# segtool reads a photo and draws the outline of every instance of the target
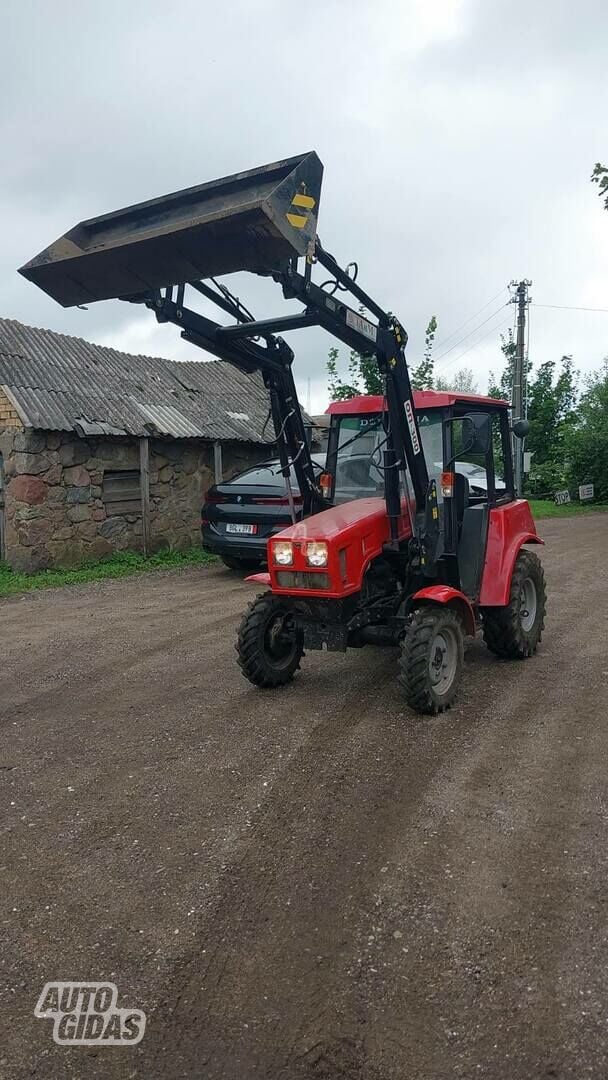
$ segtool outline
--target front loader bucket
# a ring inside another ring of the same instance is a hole
[[[133,296],[155,289],[242,270],[266,273],[283,267],[290,258],[313,252],[323,167],[315,152],[309,153],[220,179],[81,222],[21,268],[20,273],[65,307],[111,298]]]

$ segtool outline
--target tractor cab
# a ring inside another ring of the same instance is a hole
[[[435,480],[446,582],[462,591],[473,600],[478,596],[486,544],[490,509],[515,501],[508,405],[506,401],[475,395],[460,395],[450,391],[414,391],[413,397],[421,440],[430,480]],[[382,495],[384,490],[383,449],[387,441],[388,419],[385,400],[381,396],[367,395],[333,403],[329,406],[330,426],[324,487],[328,497],[336,504]],[[413,506],[411,481],[405,468],[400,475],[400,492],[406,506]]]

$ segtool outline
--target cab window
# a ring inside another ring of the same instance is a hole
[[[437,409],[417,412],[418,422],[422,444],[426,460],[429,479],[434,479],[439,483],[441,473],[443,469],[443,413]]]
[[[386,443],[386,434],[383,424],[383,417],[377,414],[341,417],[339,423],[335,477],[334,502],[339,503],[367,497],[382,496],[384,492],[383,453]],[[442,414],[440,410],[428,410],[417,414],[421,439],[430,477],[438,481],[438,497],[441,502],[441,486],[439,481],[443,466],[443,441]]]
[[[504,498],[507,493],[505,451],[503,439],[504,434],[502,421],[499,413],[492,414],[492,435],[494,462],[496,499]],[[508,427],[507,429],[507,439],[508,437]]]
[[[488,462],[486,454],[475,453],[465,448],[468,437],[465,426],[464,420],[456,418],[451,426],[452,438],[452,452],[455,459],[452,467],[453,471],[465,478],[467,497],[468,501],[482,502],[488,499],[489,480],[488,475]]]
[[[340,419],[335,477],[334,502],[339,503],[383,494],[384,486],[382,467],[383,462],[382,453],[386,440],[386,436],[380,415],[346,416]]]

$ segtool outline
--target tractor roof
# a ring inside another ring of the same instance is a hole
[[[424,410],[432,408],[444,408],[459,403],[472,403],[507,408],[511,407],[508,401],[474,394],[463,394],[452,391],[442,391],[424,390],[414,392],[414,402],[417,410]],[[330,414],[356,415],[361,414],[382,412],[385,408],[385,399],[380,395],[360,395],[347,400],[332,402],[326,411]]]

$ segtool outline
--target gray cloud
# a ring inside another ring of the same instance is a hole
[[[408,326],[412,359],[419,356],[428,316],[439,315],[438,343],[515,276],[532,277],[536,301],[608,308],[608,273],[604,259],[608,219],[588,180],[594,161],[607,157],[602,78],[608,33],[602,3],[586,0],[574,7],[563,0],[537,0],[522,12],[502,0],[308,3],[305,13],[274,0],[220,5],[186,0],[169,7],[159,2],[11,2],[5,4],[0,59],[0,133],[4,150],[0,182],[2,315],[131,348],[176,356],[193,355],[171,328],[156,326],[148,314],[118,302],[93,305],[88,312],[64,311],[16,274],[16,268],[78,220],[155,195],[315,147],[326,166],[319,230],[325,245],[343,261],[358,259],[362,284]],[[594,367],[608,350],[608,315],[538,309],[532,311],[532,355],[539,361],[571,351],[582,368]],[[483,334],[508,323],[513,312],[509,307],[444,357],[440,371],[470,364],[484,387],[488,368],[500,366],[497,332],[476,344]],[[316,408],[324,398],[324,359],[330,342],[323,334],[292,335],[301,388],[310,377]],[[280,311],[284,303],[265,281],[236,284],[260,315]]]

